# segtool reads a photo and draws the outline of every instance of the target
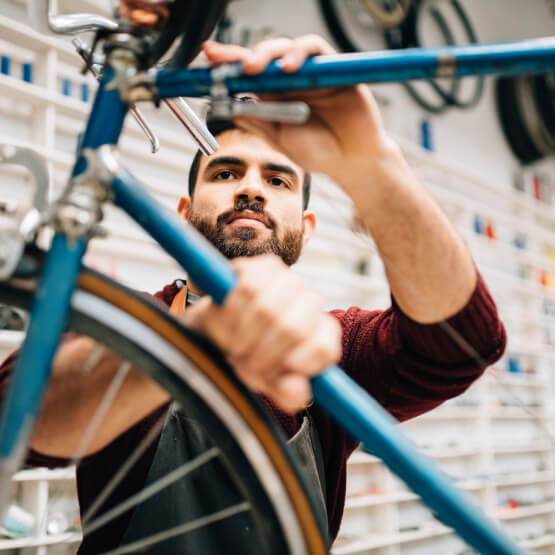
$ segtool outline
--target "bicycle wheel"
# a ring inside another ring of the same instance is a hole
[[[78,290],[74,293],[68,330],[91,337],[119,355],[165,388],[189,416],[200,422],[210,440],[219,450],[222,466],[251,509],[252,517],[264,553],[274,554],[293,553],[326,554],[325,534],[326,524],[317,518],[313,509],[315,505],[286,447],[282,433],[260,404],[235,377],[218,352],[205,340],[183,326],[152,300],[88,269],[84,269],[80,277]],[[26,309],[30,306],[32,295],[27,279],[0,284],[0,302]],[[134,552],[133,546],[116,552]]]

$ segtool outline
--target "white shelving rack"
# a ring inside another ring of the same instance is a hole
[[[551,407],[555,389],[555,321],[552,316],[555,299],[555,208],[511,187],[493,184],[412,144],[399,139],[408,160],[430,192],[440,203],[466,241],[497,302],[508,332],[508,345],[504,357],[464,394],[427,414],[400,425],[405,432],[423,452],[439,465],[487,513],[497,520],[522,547],[535,553],[555,553],[555,413]],[[402,554],[460,554],[471,552],[449,529],[439,523],[412,492],[390,473],[380,460],[365,452],[356,452],[349,460],[346,509],[340,536],[333,549],[334,555],[359,554],[397,555]],[[490,237],[475,230],[477,217],[490,226]],[[517,237],[526,243],[526,249],[514,243]]]
[[[462,397],[402,426],[409,436],[490,514],[499,519],[524,546],[538,553],[555,553],[555,465],[554,456],[555,412],[549,408],[555,385],[555,289],[540,285],[540,275],[555,273],[555,210],[504,184],[493,184],[412,144],[400,141],[409,161],[464,236],[492,290],[510,334],[507,355]],[[0,56],[10,57],[10,75],[0,74],[0,142],[13,142],[37,149],[48,161],[53,183],[50,197],[54,197],[65,183],[72,163],[77,133],[81,131],[90,103],[83,101],[83,85],[87,85],[89,100],[94,95],[95,81],[80,74],[80,62],[69,41],[39,35],[25,23],[25,0],[5,0],[0,6]],[[357,451],[349,462],[347,507],[340,537],[333,550],[337,554],[460,554],[467,549],[450,530],[440,525],[409,491],[373,456]],[[355,211],[346,196],[325,178],[315,178],[310,205],[318,214],[318,229],[296,269],[321,291],[329,308],[343,308],[353,304],[370,308],[385,308],[390,302],[382,265],[369,238],[353,234]],[[128,118],[121,144],[123,159],[161,203],[172,211],[187,188],[187,172],[195,147],[168,112],[141,106],[160,138],[161,150],[156,156],[149,153],[149,144],[133,120]],[[92,241],[85,262],[141,290],[154,291],[183,273],[136,225],[114,207],[107,207],[105,224],[110,233],[109,239]],[[39,518],[47,511],[51,489],[64,481],[72,483],[72,470],[60,473],[40,469],[24,472],[18,477],[22,503]],[[56,543],[62,549],[79,541],[77,534],[51,538],[38,528],[34,537],[0,541],[0,553],[52,553]],[[30,193],[26,174],[2,169],[0,173],[0,199],[16,197],[23,204]],[[58,0],[59,11],[97,11],[107,13],[109,1]],[[0,358],[12,351],[22,339],[22,333],[4,331],[0,333]],[[494,223],[496,240],[474,232],[475,218]],[[22,80],[23,63],[32,63],[32,82]],[[527,239],[527,249],[514,246],[515,233]],[[523,372],[507,372],[508,366]]]

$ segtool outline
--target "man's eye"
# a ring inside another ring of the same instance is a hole
[[[219,172],[213,177],[217,180],[229,180],[234,178],[234,174],[230,171],[228,170],[224,170]]]
[[[282,179],[278,177],[271,177],[269,181],[270,181],[271,184],[277,187],[280,187],[287,186],[287,183]]]

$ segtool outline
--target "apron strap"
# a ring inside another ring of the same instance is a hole
[[[187,296],[188,288],[186,283],[178,292],[175,296],[170,306],[169,313],[175,315],[182,313],[186,309]]]

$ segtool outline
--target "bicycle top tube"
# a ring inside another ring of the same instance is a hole
[[[319,56],[310,59],[295,73],[283,73],[278,63],[272,62],[264,72],[256,75],[242,75],[240,64],[226,67],[227,74],[221,74],[229,93],[250,92],[257,93],[346,86],[365,82],[393,82],[440,77],[461,77],[473,75],[513,75],[523,73],[541,73],[555,70],[555,37],[503,43],[416,49],[394,50]],[[162,70],[156,73],[154,83],[159,98],[182,96],[190,97],[208,95],[214,83],[214,70],[210,68],[198,68],[189,70]]]

